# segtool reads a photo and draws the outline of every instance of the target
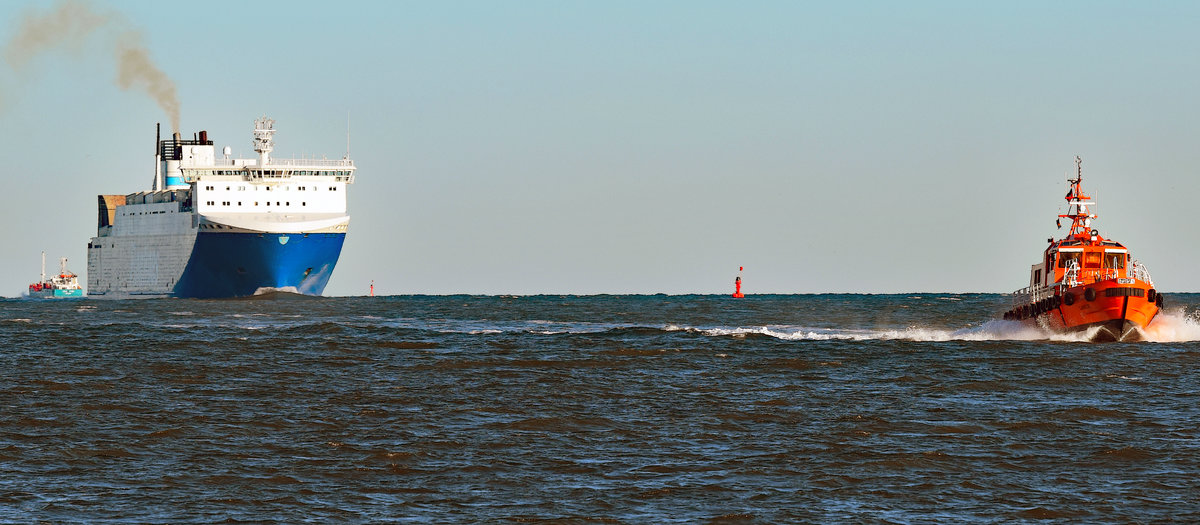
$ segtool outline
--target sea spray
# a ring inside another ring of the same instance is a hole
[[[1144,334],[1147,341],[1165,343],[1200,341],[1200,321],[1194,315],[1190,315],[1181,307],[1176,307],[1159,313],[1144,330]]]

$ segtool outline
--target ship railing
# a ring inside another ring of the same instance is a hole
[[[1120,269],[1113,268],[1081,270],[1075,261],[1070,261],[1067,266],[1061,283],[1068,288],[1090,283],[1107,280],[1114,280],[1121,277]],[[1131,262],[1125,273],[1126,277],[1146,282],[1153,286],[1153,281],[1147,268],[1136,260]]]
[[[1056,285],[1049,286],[1039,285],[1037,286],[1029,286],[1018,290],[1012,293],[1012,302],[1014,306],[1021,306],[1037,302],[1055,296]]]
[[[1074,287],[1080,285],[1080,270],[1077,261],[1068,261],[1061,283],[1066,287]]]
[[[269,163],[266,168],[277,166],[292,167],[354,167],[354,161],[350,159],[336,159],[294,158],[287,159],[271,157]],[[216,159],[212,162],[214,167],[259,168],[264,168],[256,165],[248,165],[246,159]]]
[[[1151,286],[1154,286],[1154,284],[1149,271],[1146,266],[1134,259],[1130,264],[1127,275],[1135,279],[1146,282]]]

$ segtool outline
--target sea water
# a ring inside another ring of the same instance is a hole
[[[1200,296],[1169,294],[1167,311],[1149,328],[1149,342],[1095,344],[996,319],[1010,301],[1002,295],[905,294],[899,295],[690,296],[374,297],[306,299],[280,295],[244,300],[0,301],[0,522],[611,522],[615,523],[982,522],[1052,519],[1085,522],[1200,521],[1200,325],[1194,319]]]

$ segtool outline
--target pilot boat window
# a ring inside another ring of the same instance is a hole
[[[1083,267],[1086,269],[1091,269],[1100,268],[1101,264],[1102,252],[1087,252],[1084,256],[1084,263]]]
[[[1107,253],[1104,257],[1104,267],[1110,269],[1123,269],[1125,265],[1126,254],[1118,253]]]
[[[1060,252],[1058,260],[1058,267],[1063,268],[1067,267],[1071,261],[1076,261],[1077,265],[1080,257],[1080,253],[1076,252]]]

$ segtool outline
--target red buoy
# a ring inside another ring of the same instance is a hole
[[[742,279],[740,274],[744,268],[739,266],[739,274],[735,280],[735,291],[732,296],[734,298],[743,298],[744,295],[741,291],[741,283]]]

